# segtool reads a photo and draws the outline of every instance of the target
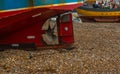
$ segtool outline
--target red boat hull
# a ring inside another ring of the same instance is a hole
[[[65,8],[66,6],[60,6],[48,8],[49,7],[42,8],[26,9],[14,11],[4,12],[0,12],[0,47],[5,47],[3,46],[7,47],[4,45],[8,45],[10,47],[15,47],[24,46],[23,44],[29,45],[27,46],[29,47],[33,45],[36,47],[42,47],[46,46],[46,43],[45,45],[42,37],[42,33],[43,35],[45,32],[45,30],[42,30],[42,27],[46,20],[51,17],[60,15],[61,14],[71,10],[79,5],[83,5],[81,4],[77,4],[75,5],[68,5],[67,4],[67,8]],[[63,27],[61,22],[58,26],[59,29],[58,30],[59,34],[58,32],[59,42],[60,42],[59,45],[71,45],[74,41],[73,31],[72,26],[72,18],[70,14],[70,21],[69,21],[65,24],[64,22],[63,25],[64,23]],[[65,30],[66,26],[69,30],[65,32]]]

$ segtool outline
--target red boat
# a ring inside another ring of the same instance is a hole
[[[31,0],[1,0],[0,3],[0,48],[19,48],[24,47],[28,48],[35,47],[53,47],[51,48],[65,47],[70,45],[73,44],[74,40],[73,32],[72,19],[71,13],[68,13],[68,11],[70,11],[77,7],[82,5],[82,0],[78,2],[78,0],[70,1],[66,0],[65,2],[56,1],[42,0],[35,0],[37,1]],[[57,20],[51,20],[51,19],[49,19],[53,17]]]

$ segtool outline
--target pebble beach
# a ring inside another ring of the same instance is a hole
[[[20,49],[9,49],[2,51],[0,51],[0,74],[120,74],[120,24],[118,23],[81,23],[75,22],[73,23],[74,31],[74,36],[75,42],[73,45],[74,49],[70,50],[62,49],[50,49],[40,50],[40,49],[29,51],[24,50]]]

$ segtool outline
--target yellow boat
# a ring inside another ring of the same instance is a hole
[[[94,8],[90,7],[92,8],[86,6],[82,6],[78,8],[77,7],[77,12],[79,16],[82,20],[83,22],[86,21],[93,21],[96,22],[94,21],[103,22],[120,22],[120,8],[112,9],[106,9],[98,8]]]

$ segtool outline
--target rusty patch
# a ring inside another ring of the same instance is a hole
[[[28,0],[29,5],[28,3],[29,7],[33,7],[34,5],[34,0]]]

